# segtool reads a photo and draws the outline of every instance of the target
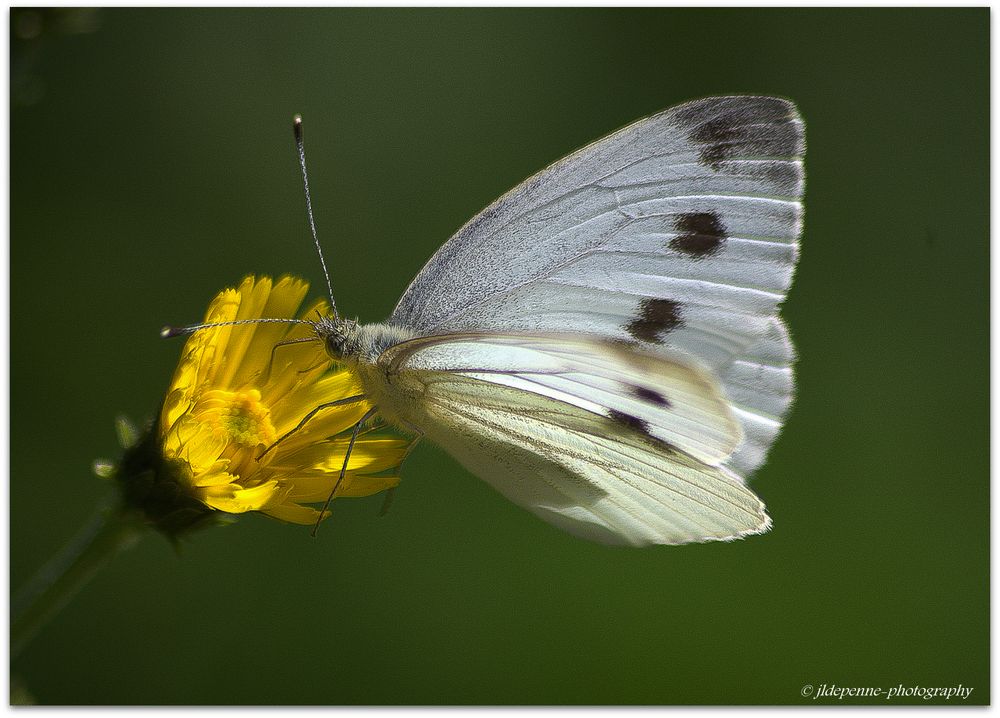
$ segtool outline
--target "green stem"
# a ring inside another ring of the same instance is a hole
[[[64,548],[39,570],[29,582],[13,597],[11,609],[12,621],[10,629],[10,659],[14,658],[30,641],[40,628],[62,609],[81,587],[87,583],[116,553],[134,544],[143,530],[142,525],[131,515],[116,505],[113,509],[105,505]]]

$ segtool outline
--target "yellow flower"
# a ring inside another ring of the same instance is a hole
[[[322,410],[295,431],[302,418],[319,405],[363,393],[356,376],[344,367],[332,365],[320,341],[279,343],[314,336],[308,324],[261,323],[201,329],[188,338],[153,433],[160,466],[145,483],[159,485],[159,491],[138,492],[144,512],[170,534],[191,527],[187,515],[200,520],[198,508],[231,514],[255,511],[289,522],[310,525],[318,520],[320,511],[304,504],[324,502],[338,480],[352,428],[372,406],[364,401]],[[352,450],[346,475],[335,496],[367,496],[398,485],[399,467],[413,443],[375,420],[364,426]],[[308,290],[308,283],[288,276],[277,280],[247,277],[237,289],[225,289],[210,303],[204,323],[264,318],[293,318]],[[307,308],[299,318],[315,319],[327,312],[326,302],[318,301]],[[292,432],[269,451],[264,452],[287,433]]]

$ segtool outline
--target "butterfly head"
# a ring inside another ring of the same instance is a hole
[[[360,326],[357,321],[334,316],[325,316],[314,323],[314,328],[318,337],[323,341],[325,352],[336,361],[342,361],[356,356],[358,352],[358,338]]]
[[[325,316],[311,323],[316,334],[323,343],[326,352],[334,361],[343,362],[359,361],[365,363],[375,363],[380,355],[388,348],[415,337],[415,333],[402,327],[379,323],[361,324],[355,320],[334,316]]]

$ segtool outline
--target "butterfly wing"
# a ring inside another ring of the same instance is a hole
[[[412,372],[435,375],[456,374],[494,386],[503,386],[568,404],[631,430],[655,442],[684,453],[701,462],[715,464],[727,458],[741,441],[740,428],[712,376],[691,366],[592,338],[561,335],[480,335],[470,334],[420,338],[397,345],[383,355],[389,375]]]
[[[573,534],[601,542],[642,545],[730,539],[767,530],[770,523],[760,500],[737,476],[720,465],[740,440],[739,427],[713,378],[694,367],[594,340],[556,336],[468,336],[420,338],[391,348],[384,357],[387,373],[398,395],[419,396],[419,400],[392,407],[463,464],[516,503]]]
[[[777,311],[790,284],[797,255],[802,209],[804,136],[802,123],[793,104],[783,99],[750,96],[709,98],[683,104],[635,123],[559,161],[512,190],[474,217],[432,257],[403,295],[390,320],[425,335],[470,332],[578,332],[626,342],[666,356],[686,356],[717,375],[743,430],[744,442],[727,463],[744,476],[759,465],[777,433],[792,396],[793,348]]]

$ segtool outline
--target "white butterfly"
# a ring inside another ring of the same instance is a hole
[[[772,97],[731,96],[691,101],[637,122],[553,164],[504,195],[461,228],[423,267],[385,323],[362,325],[334,316],[320,322],[317,329],[333,359],[354,364],[376,413],[390,423],[421,432],[510,499],[572,534],[602,542],[642,545],[730,539],[766,531],[771,524],[762,503],[743,479],[762,463],[792,399],[794,352],[778,309],[792,280],[802,217],[804,127],[792,102]]]
[[[514,502],[575,535],[606,543],[639,545],[732,539],[766,531],[771,523],[761,500],[744,484],[775,439],[792,398],[794,351],[777,310],[792,282],[802,218],[804,127],[792,102],[772,97],[730,96],[688,102],[639,121],[564,158],[514,188],[467,223],[425,264],[385,323],[362,325],[334,314],[313,324],[330,357],[355,367],[374,415],[427,437]]]

